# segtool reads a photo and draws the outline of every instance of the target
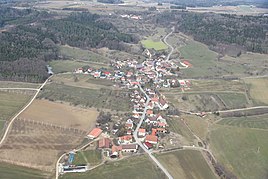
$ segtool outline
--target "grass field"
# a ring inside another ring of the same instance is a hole
[[[121,90],[101,89],[92,89],[77,87],[70,86],[59,84],[53,83],[48,85],[47,85],[43,88],[42,92],[39,96],[39,98],[43,98],[55,101],[62,101],[69,102],[73,105],[80,105],[88,107],[92,107],[102,109],[102,108],[121,111],[129,111],[131,106],[129,98],[128,92]]]
[[[248,128],[255,128],[264,129],[268,129],[268,115],[259,115],[261,116],[256,116],[240,117],[224,118],[217,124],[225,125],[241,127]]]
[[[80,151],[76,153],[78,154],[75,154],[75,156],[74,160],[72,164],[76,165],[83,164],[89,164],[93,166],[93,165],[97,165],[97,164],[101,163],[101,151],[97,150],[88,150],[84,151]]]
[[[62,83],[69,86],[79,87],[92,89],[111,88],[112,88],[113,84],[114,84],[112,81],[104,79],[101,79],[95,78],[89,75],[83,74],[57,74],[56,76],[55,74],[51,80],[56,83]]]
[[[52,61],[48,64],[51,66],[54,73],[71,72],[73,72],[75,69],[80,68],[87,65],[91,67],[99,69],[100,68],[109,68],[108,64],[107,63],[103,64],[91,62],[80,61],[64,60],[56,60]]]
[[[268,142],[267,138],[268,134],[268,131],[235,127],[219,125],[214,125],[210,135],[210,147],[213,153],[219,162],[224,165],[227,169],[235,174],[238,178],[245,179],[267,178],[268,154]]]
[[[46,123],[53,124],[65,127],[70,127],[88,131],[89,130],[93,127],[98,115],[98,112],[94,109],[85,109],[78,107],[71,106],[67,104],[65,104],[57,103],[46,100],[35,100],[30,107],[18,117]]]
[[[126,159],[125,159],[118,161],[105,164],[91,171],[84,173],[71,174],[67,174],[63,175],[62,179],[74,179],[72,178],[81,179],[89,179],[87,178],[94,179],[108,178],[111,179],[124,179],[128,178],[139,179],[162,179],[166,178],[164,174],[157,168],[151,162],[147,156],[139,156],[137,157],[133,157]]]
[[[29,83],[21,82],[5,81],[0,81],[0,88],[37,88],[41,85],[34,83]]]
[[[175,118],[175,117],[171,120],[167,120],[167,123],[168,121],[170,131],[177,133],[181,135],[186,138],[189,142],[192,142],[194,140],[194,136],[192,134],[188,129],[180,118]]]
[[[154,49],[158,51],[160,50],[164,50],[168,48],[168,46],[164,43],[161,41],[156,41],[149,39],[145,40],[142,40],[141,42],[144,47],[150,49]]]
[[[47,178],[47,174],[42,171],[37,170],[24,167],[13,165],[1,162],[0,165],[0,178],[7,179],[42,179]]]
[[[105,63],[110,62],[108,61],[110,60],[103,56],[93,52],[89,50],[84,50],[79,48],[67,46],[66,45],[64,46],[60,46],[60,51],[61,55],[71,59],[79,60],[83,60],[91,62],[100,62]]]
[[[247,98],[246,98],[245,94],[239,93],[221,93],[217,95],[223,100],[224,104],[226,104],[227,108],[239,108],[246,107],[248,104]]]
[[[247,83],[249,87],[249,91],[251,98],[253,98],[254,103],[260,105],[264,104],[268,104],[268,78],[259,78],[257,79],[245,79],[246,85]]]
[[[8,120],[18,112],[26,103],[30,100],[31,96],[27,94],[10,92],[0,91],[0,130],[1,131],[4,126],[5,121]]]
[[[188,178],[195,179],[214,179],[218,178],[216,177],[211,169],[202,155],[199,151],[183,150],[179,151],[177,151],[163,154],[159,154],[157,157],[160,161],[168,170],[173,177],[177,179],[190,179]]]

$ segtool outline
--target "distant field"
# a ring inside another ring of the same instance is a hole
[[[101,64],[93,62],[87,62],[67,60],[54,60],[49,63],[52,68],[53,72],[56,73],[69,72],[73,72],[75,69],[80,68],[87,65],[91,67],[99,69],[100,68],[109,68],[108,64]]]
[[[227,169],[235,174],[239,178],[243,179],[247,179],[266,178],[267,174],[268,158],[268,142],[267,138],[268,134],[268,131],[235,127],[218,125],[215,125],[211,131],[210,136],[210,147],[213,153],[219,162],[223,164]]]
[[[7,179],[42,179],[47,178],[47,174],[42,171],[37,170],[24,167],[13,165],[1,162],[0,165],[0,178]]]
[[[168,48],[166,44],[161,41],[154,41],[150,39],[146,39],[148,40],[142,40],[141,42],[144,47],[150,49],[154,49],[158,51],[159,50],[164,50]]]
[[[132,107],[130,103],[128,92],[123,90],[115,90],[100,88],[102,89],[92,89],[77,87],[69,86],[60,84],[52,83],[53,84],[46,85],[39,96],[39,98],[43,98],[54,101],[63,101],[71,103],[73,105],[79,105],[88,107],[92,107],[102,109],[102,108],[121,111],[129,111]]]
[[[0,91],[0,131],[1,131],[4,125],[5,121],[9,119],[13,116],[30,100],[31,96],[27,94],[22,93],[24,92],[18,93],[10,92]]]
[[[215,179],[217,178],[211,170],[211,169],[202,155],[199,151],[183,150],[179,151],[177,151],[163,154],[159,154],[157,157],[160,161],[167,169],[174,178],[179,179],[190,179],[188,178],[197,179]]]
[[[109,163],[87,172],[86,173],[68,174],[62,175],[64,176],[60,178],[67,179],[89,179],[87,178],[94,179],[103,179],[107,178],[112,179],[124,179],[128,178],[139,179],[164,179],[166,178],[164,174],[155,166],[152,163],[147,156],[139,156],[137,157],[133,157],[114,162]]]
[[[246,107],[248,104],[247,98],[246,98],[245,94],[239,93],[222,93],[217,95],[222,99],[225,104],[226,104],[227,108],[239,108]]]
[[[87,74],[57,74],[59,75],[54,75],[52,79],[51,80],[56,83],[64,83],[65,85],[79,87],[94,89],[108,88],[112,88],[113,84],[114,84],[112,81],[104,79],[97,79]]]
[[[37,88],[41,85],[34,83],[30,83],[20,82],[4,81],[0,81],[0,88]]]
[[[171,120],[167,120],[167,123],[168,121],[170,131],[177,133],[181,135],[186,138],[189,142],[193,142],[194,138],[195,139],[191,132],[188,129],[180,118],[174,118]]]
[[[100,163],[101,163],[101,151],[97,150],[87,150],[85,151],[80,151],[76,153],[78,154],[75,154],[75,156],[74,160],[72,164],[76,165],[83,164],[90,164],[92,166],[96,165]]]
[[[247,83],[249,87],[249,91],[250,95],[255,103],[260,105],[264,104],[268,104],[268,78],[259,78],[255,79],[245,79],[246,85]]]
[[[89,50],[84,50],[79,48],[67,46],[60,46],[60,51],[61,55],[71,59],[79,60],[83,60],[91,62],[101,62],[105,63],[110,62],[108,61],[110,60],[105,57],[93,52]]]
[[[89,130],[93,127],[98,115],[98,112],[94,109],[85,109],[68,105],[69,104],[64,104],[52,102],[47,100],[35,100],[30,107],[19,116],[19,118],[23,118],[46,123],[53,124],[65,127],[70,127],[88,131]]]
[[[224,118],[219,122],[217,124],[233,126],[248,128],[255,128],[264,129],[268,129],[268,115],[259,115],[261,116],[256,116],[240,117]]]

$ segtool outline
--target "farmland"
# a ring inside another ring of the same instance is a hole
[[[43,98],[54,101],[63,101],[71,103],[73,105],[79,105],[89,107],[100,108],[122,111],[128,111],[130,108],[130,104],[129,97],[127,92],[123,90],[116,90],[106,89],[102,88],[98,90],[96,89],[92,89],[77,87],[69,86],[61,84],[51,83],[53,84],[46,85],[43,89],[42,93],[39,96],[39,98]],[[123,104],[125,105],[120,105]]]
[[[38,122],[42,122],[57,125],[64,127],[69,127],[83,130],[87,131],[91,129],[94,125],[95,122],[98,115],[98,112],[94,109],[85,109],[78,107],[71,106],[67,104],[65,104],[57,103],[46,100],[35,100],[30,107],[19,116],[19,118],[31,120]]]
[[[37,170],[24,167],[13,165],[1,162],[0,165],[0,178],[11,179],[18,179],[16,178],[25,179],[30,179],[28,178],[35,179],[47,178],[47,173],[46,173],[42,171]]]
[[[218,122],[218,124],[232,126],[247,128],[253,128],[264,129],[268,129],[268,115],[262,115],[258,116],[252,116],[240,117],[224,118]]]
[[[8,120],[13,116],[30,100],[31,96],[29,93],[23,91],[11,92],[10,90],[8,91],[0,91],[0,130],[0,132],[3,127],[6,121]]]
[[[74,179],[72,178],[80,179],[93,178],[91,179],[107,178],[111,179],[126,178],[130,177],[136,179],[140,178],[153,179],[161,179],[165,178],[165,175],[158,169],[152,164],[148,157],[144,156],[139,156],[135,157],[129,158],[114,162],[111,162],[103,165],[97,168],[92,170],[85,173],[73,174],[67,174],[63,175],[62,179]]]
[[[219,125],[215,125],[212,130],[210,134],[210,147],[213,153],[219,162],[223,164],[228,170],[232,172],[240,178],[251,179],[260,178],[264,178],[267,176],[268,156],[268,143],[267,139],[268,131],[266,130],[251,129],[228,126]]]
[[[251,97],[253,100],[255,104],[263,105],[264,104],[268,104],[268,78],[260,78],[256,79],[245,79],[245,81],[249,88],[249,92]]]
[[[215,179],[217,178],[214,174],[211,169],[202,155],[199,151],[194,151],[188,150],[190,151],[184,150],[179,151],[171,152],[163,154],[159,154],[157,157],[160,161],[168,170],[174,178],[182,178],[205,179]]]
[[[146,48],[150,49],[154,49],[158,51],[159,50],[164,50],[168,48],[167,45],[166,45],[161,41],[154,41],[150,39],[145,40],[141,41],[142,45]]]
[[[89,164],[93,166],[93,165],[97,165],[97,164],[101,163],[101,151],[97,150],[87,150],[85,151],[81,151],[77,152],[77,154],[75,156],[74,160],[72,164],[76,165],[83,164]]]
[[[0,81],[0,88],[38,88],[39,86],[39,84],[33,83],[20,82],[6,81]]]

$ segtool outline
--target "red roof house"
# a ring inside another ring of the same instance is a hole
[[[97,138],[102,132],[102,129],[98,128],[94,128],[87,136],[88,138],[93,139]]]
[[[106,138],[102,138],[104,139],[100,139],[98,142],[98,148],[110,148],[111,143],[110,139]]]
[[[153,135],[147,135],[145,139],[145,142],[147,142],[151,144],[157,144],[158,140],[158,137]]]

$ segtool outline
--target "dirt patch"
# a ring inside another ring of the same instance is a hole
[[[79,129],[88,131],[89,130],[93,127],[95,122],[98,115],[98,112],[94,109],[86,109],[78,107],[71,106],[67,104],[63,103],[59,103],[51,102],[47,100],[35,100],[33,103],[19,118],[41,122],[52,124],[64,127],[67,127]]]

